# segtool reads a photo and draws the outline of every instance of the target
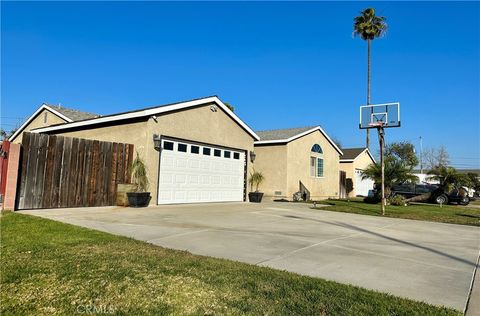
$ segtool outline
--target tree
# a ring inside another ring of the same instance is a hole
[[[367,79],[367,105],[371,103],[370,91],[371,83],[371,42],[376,38],[383,37],[387,30],[386,18],[381,16],[375,16],[375,8],[369,8],[362,10],[360,15],[354,18],[353,33],[354,36],[360,36],[360,38],[367,41],[368,45]],[[369,128],[366,131],[366,147],[369,148],[370,142]]]
[[[385,189],[385,196],[389,196],[391,191],[391,187],[397,183],[410,182],[416,181],[417,177],[411,173],[411,168],[406,164],[400,160],[395,158],[391,156],[386,156],[385,159],[384,183]],[[366,169],[361,172],[362,179],[366,179],[368,178],[372,179],[377,186],[381,181],[382,176],[381,173],[381,167],[380,163],[376,162],[369,165]]]
[[[225,106],[226,105],[233,113],[235,109],[234,106],[233,106],[229,103],[228,102],[224,102]]]
[[[396,142],[387,145],[385,151],[385,168],[384,175],[385,197],[390,194],[392,186],[399,183],[416,181],[417,177],[412,173],[414,168],[418,163],[418,159],[414,151],[414,146],[409,142]],[[378,162],[369,165],[362,173],[362,178],[365,179],[369,178],[375,181],[376,186],[381,183],[381,164]]]
[[[414,145],[409,142],[405,141],[403,142],[398,142],[392,143],[386,146],[385,151],[385,156],[392,156],[403,161],[403,162],[413,170],[414,167],[418,165],[419,161],[417,157],[415,152]]]
[[[470,172],[465,175],[468,177],[470,183],[469,183],[468,187],[473,189],[476,191],[480,191],[480,178],[479,174],[471,172]]]
[[[437,149],[429,148],[431,149],[426,149],[423,153],[424,164],[427,170],[433,170],[440,167],[446,167],[448,166],[450,162],[449,155],[445,147],[442,145]]]
[[[7,131],[2,128],[0,128],[0,140],[8,139],[9,138],[15,133],[17,129],[16,128],[10,131]]]

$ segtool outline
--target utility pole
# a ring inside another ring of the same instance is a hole
[[[379,126],[378,129],[378,134],[380,146],[380,150],[381,170],[381,207],[382,215],[385,215],[385,208],[386,204],[385,195],[385,172],[384,151],[385,144],[384,139],[384,131],[383,126]]]
[[[420,166],[421,174],[423,174],[423,141],[422,136],[419,137],[420,141]]]

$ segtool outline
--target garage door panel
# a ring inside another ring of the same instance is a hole
[[[171,150],[167,150],[163,145],[160,159],[158,204],[186,203],[209,202],[243,201],[245,153],[241,151],[227,150],[211,145],[204,146],[176,140],[163,140],[174,143]],[[214,153],[221,154],[215,157]],[[207,147],[211,150],[203,150]],[[186,145],[186,152],[177,149],[185,150]]]

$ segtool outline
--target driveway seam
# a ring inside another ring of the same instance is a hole
[[[448,270],[456,271],[461,272],[465,272],[464,270],[453,268],[441,265],[437,265],[411,259],[383,254],[364,250],[357,249],[349,247],[331,244],[325,244],[325,246],[335,247],[337,248],[364,253],[384,257],[400,260],[405,261],[407,261],[419,264],[424,265],[440,268]]]
[[[346,239],[358,236],[365,234],[366,233],[361,232],[345,236],[335,238],[322,241],[308,246],[291,251],[283,254],[274,258],[269,259],[260,261],[254,264],[256,264],[256,265],[288,257],[294,254],[326,243],[337,240]],[[396,224],[391,224],[384,226],[377,229],[381,229],[389,227],[394,225]]]

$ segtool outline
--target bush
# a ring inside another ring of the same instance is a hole
[[[377,204],[381,202],[381,196],[377,194],[370,196],[365,197],[363,201],[366,203],[373,204]]]
[[[396,195],[388,198],[388,203],[391,205],[398,206],[402,206],[406,205],[406,200],[403,196],[399,195]]]

